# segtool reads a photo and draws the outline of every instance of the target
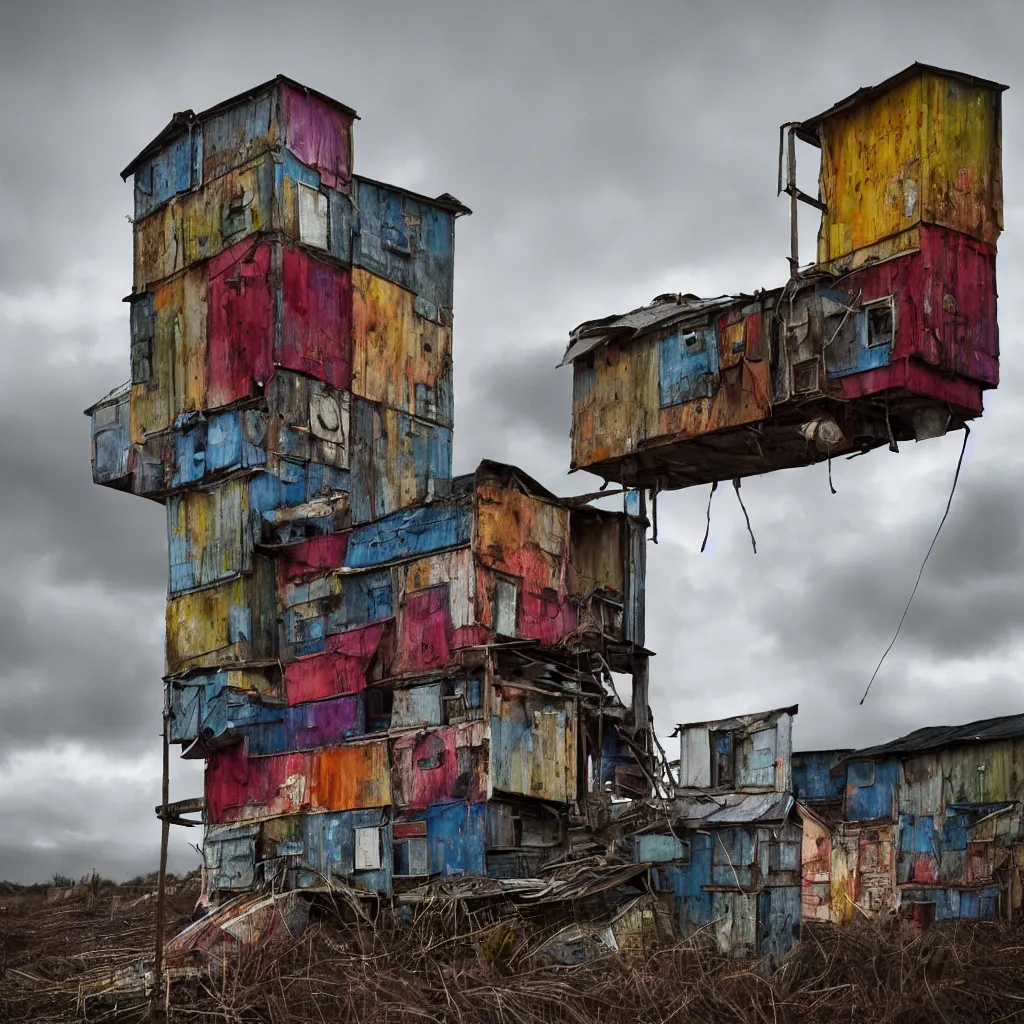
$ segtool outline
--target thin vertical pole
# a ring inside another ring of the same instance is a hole
[[[790,196],[791,220],[791,278],[795,280],[799,277],[799,245],[798,216],[799,204],[796,175],[795,131],[791,126],[788,130],[787,151],[787,183]]]
[[[169,833],[169,716],[168,697],[165,690],[162,738],[162,787],[161,810],[161,842],[157,897],[156,920],[155,960],[154,1020],[163,1017],[161,1002],[163,993],[164,973],[163,959],[164,943],[166,871]]]

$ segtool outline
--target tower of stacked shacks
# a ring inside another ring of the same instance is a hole
[[[211,901],[271,879],[298,888],[340,879],[356,887],[386,893],[405,878],[466,873],[524,877],[571,847],[570,824],[598,812],[612,793],[645,794],[649,726],[643,641],[645,522],[636,494],[616,513],[557,498],[519,469],[491,462],[453,479],[452,307],[454,221],[470,211],[448,194],[434,199],[352,174],[353,110],[280,76],[200,114],[180,112],[122,173],[134,181],[134,280],[130,296],[131,380],[91,408],[94,480],[166,504],[169,551],[165,692],[170,739],[205,764],[205,893]],[[613,671],[634,675],[633,708],[614,697]]]

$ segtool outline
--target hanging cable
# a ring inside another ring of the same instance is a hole
[[[828,455],[828,479],[830,490],[832,495],[836,495],[837,492],[833,485],[832,478],[832,460],[831,449]]]
[[[707,520],[705,533],[700,550],[702,554],[705,550],[709,535],[710,529],[710,518],[711,502],[718,485],[718,480],[712,482],[707,508]]]
[[[862,706],[880,669],[885,659],[892,649],[898,637],[921,580],[925,567],[935,545],[941,530],[948,516],[960,473],[970,433],[969,425],[965,423],[964,428],[965,434],[955,473],[951,490],[944,513],[922,563],[914,586],[893,638],[883,654],[869,682],[859,703]]]
[[[749,517],[740,493],[741,479],[738,477],[733,479],[734,490],[745,518],[747,528],[752,544],[754,553],[757,554],[756,540],[753,534]]]

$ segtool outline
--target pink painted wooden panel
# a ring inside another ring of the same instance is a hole
[[[964,399],[978,390],[962,386],[972,380],[988,388],[998,384],[998,340],[996,314],[995,254],[993,248],[941,228],[925,225],[920,228],[921,249],[843,277],[837,286],[847,293],[860,295],[865,302],[891,295],[896,296],[896,337],[889,367],[843,378],[843,397],[873,395],[886,388],[908,386],[897,382],[915,373],[895,368],[900,361],[914,359],[942,370],[949,387],[928,378],[925,393],[980,412],[979,398]]]
[[[309,808],[311,804],[310,781],[313,775],[313,752],[248,758],[244,742],[211,755],[206,764],[206,784],[207,820],[211,823],[222,823],[260,816],[292,813]]]
[[[421,810],[435,803],[454,800],[476,802],[485,799],[486,748],[484,744],[484,723],[479,721],[402,736],[392,742],[392,792],[395,805],[406,810]]]
[[[311,95],[299,91],[287,85],[282,85],[281,104],[287,147],[302,162],[318,170],[324,185],[346,191],[351,177],[351,154],[350,147],[352,116]]]
[[[999,377],[996,308],[995,249],[961,234],[936,227],[922,225],[921,230],[921,254],[923,285],[922,309],[924,338],[936,342],[935,362],[947,366],[952,355],[952,368],[955,372],[992,387],[997,386]]]
[[[339,389],[348,390],[351,378],[351,328],[352,316],[351,273],[349,269],[320,262],[304,251],[284,245],[282,255],[282,302],[280,340],[276,361],[284,368],[306,373]]]
[[[283,667],[285,688],[289,705],[338,695],[356,693],[367,686],[366,674],[377,655],[389,660],[393,626],[393,620],[383,620],[366,626],[328,637],[326,652],[301,658]]]
[[[348,532],[319,537],[300,543],[281,552],[278,562],[279,578],[282,584],[292,582],[310,576],[318,576],[344,565],[349,536]]]
[[[270,289],[271,249],[269,244],[248,238],[210,260],[207,336],[208,340],[208,378],[206,408],[216,408],[254,393],[253,381],[267,382],[272,374],[275,321],[274,303]]]
[[[445,666],[451,659],[449,638],[452,628],[449,606],[448,584],[428,588],[408,595],[399,616],[399,634],[394,669],[396,674],[417,671],[424,671]]]
[[[540,595],[526,592],[521,595],[520,608],[519,635],[524,638],[534,639],[546,644],[555,644],[578,626],[577,614],[564,596],[560,597],[552,592],[547,595]]]

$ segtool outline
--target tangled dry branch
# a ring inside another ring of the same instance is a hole
[[[174,985],[169,1001],[170,1020],[199,1023],[294,1024],[424,1022],[435,1024],[618,1024],[624,1020],[661,1024],[715,1020],[771,1024],[834,1024],[838,1019],[897,1024],[1010,1021],[1024,1018],[1024,929],[991,923],[944,925],[917,936],[899,921],[861,922],[845,929],[815,926],[773,974],[760,962],[730,960],[718,954],[707,936],[644,954],[615,955],[569,968],[539,961],[535,949],[550,931],[540,914],[528,917],[496,909],[474,910],[458,899],[422,907],[409,923],[383,912],[371,923],[344,905],[322,905],[313,926],[300,937],[223,960],[208,974]],[[0,914],[0,1019],[13,1022],[70,1020],[144,1021],[151,1009],[140,997],[89,994],[89,985],[118,966],[127,969],[149,951],[153,925],[150,900],[111,904],[126,895],[98,893],[92,898],[14,906],[16,897],[0,897],[8,909]]]

